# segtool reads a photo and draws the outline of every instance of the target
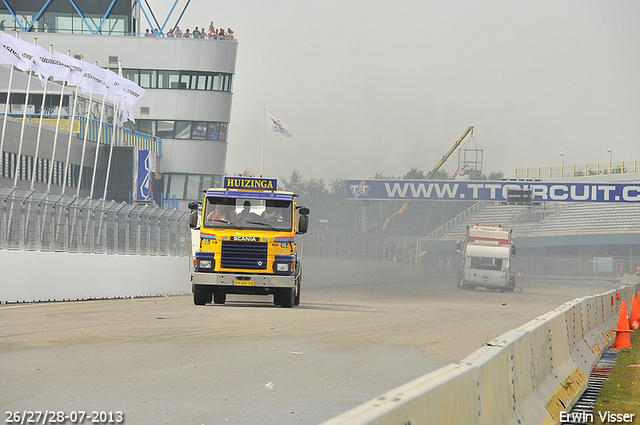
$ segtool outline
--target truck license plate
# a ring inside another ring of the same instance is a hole
[[[254,286],[254,281],[240,280],[235,280],[234,283],[235,286]]]

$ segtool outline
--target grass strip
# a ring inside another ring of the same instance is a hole
[[[594,409],[594,423],[617,424],[623,423],[640,424],[640,329],[631,334],[631,349],[621,349],[611,373],[609,379],[604,382]]]

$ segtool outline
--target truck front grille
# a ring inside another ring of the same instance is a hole
[[[223,241],[221,253],[221,268],[244,269],[265,270],[267,266],[267,243],[261,242],[249,242]]]

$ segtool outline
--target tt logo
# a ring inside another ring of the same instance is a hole
[[[370,186],[365,183],[365,181],[361,181],[360,184],[356,185],[351,185],[350,188],[355,198],[362,196],[366,197]]]

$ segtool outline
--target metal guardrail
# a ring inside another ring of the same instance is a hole
[[[78,138],[83,139],[86,131],[87,136],[87,140],[97,142],[100,133],[100,143],[110,145],[113,139],[113,125],[106,122],[102,122],[102,129],[100,132],[100,121],[93,119],[88,120],[88,126],[86,117],[76,115],[73,121],[73,127],[72,132],[76,134]],[[116,143],[117,146],[132,146],[142,150],[150,150],[156,152],[158,157],[162,157],[162,140],[157,137],[142,133],[126,128],[116,127],[118,132]],[[62,115],[58,125],[57,114],[43,114],[42,119],[42,123],[44,126],[56,128],[57,125],[60,130],[69,131],[71,124],[71,115]],[[40,123],[40,114],[26,114],[26,121],[33,123]],[[9,113],[9,116],[22,120],[23,114]]]
[[[543,179],[583,177],[588,176],[624,174],[631,173],[640,173],[640,161],[634,160],[632,161],[623,161],[569,165],[540,167],[516,168],[514,174],[514,178],[519,179]]]
[[[153,206],[121,203],[70,196],[0,187],[0,249],[51,252],[91,253],[106,254],[165,256],[188,256],[190,247],[190,233],[188,223],[188,212],[158,208]]]
[[[437,239],[441,237],[450,230],[455,227],[459,224],[467,219],[485,206],[483,201],[479,201],[466,210],[459,214],[455,217],[436,229],[428,235],[423,238],[423,240],[428,240]]]
[[[359,233],[336,231],[323,231],[317,232],[311,231],[303,238],[305,258],[328,260],[348,260],[391,261],[406,265],[420,265],[420,236],[398,236],[364,235]]]

